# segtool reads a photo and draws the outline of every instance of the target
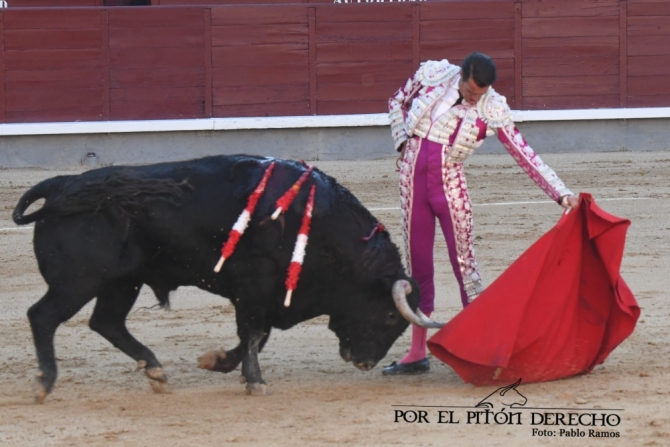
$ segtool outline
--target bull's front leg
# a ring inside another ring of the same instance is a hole
[[[248,307],[241,305],[237,307],[236,316],[240,346],[243,350],[242,361],[242,376],[246,383],[246,389],[249,394],[256,395],[263,395],[267,394],[267,390],[265,382],[262,377],[258,359],[258,355],[261,344],[266,335],[264,331],[265,323],[265,318],[264,311],[258,307]]]
[[[258,360],[259,346],[261,341],[264,337],[263,331],[254,329],[249,332],[246,344],[246,351],[244,354],[242,362],[242,376],[246,381],[246,387],[247,393],[254,395],[263,395],[267,394],[267,390],[265,382],[262,377]]]

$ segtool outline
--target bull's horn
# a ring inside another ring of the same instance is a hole
[[[392,287],[392,295],[396,306],[401,315],[411,323],[426,328],[440,328],[444,326],[444,323],[436,322],[427,317],[419,310],[415,314],[412,310],[407,302],[406,295],[412,292],[411,284],[405,280],[397,280]]]

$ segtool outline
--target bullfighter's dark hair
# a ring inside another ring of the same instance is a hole
[[[492,59],[487,55],[477,52],[473,52],[466,57],[461,66],[462,72],[462,79],[465,83],[472,77],[473,81],[480,87],[486,87],[492,85],[497,78],[497,72],[496,67]]]

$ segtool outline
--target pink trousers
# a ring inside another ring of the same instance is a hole
[[[481,280],[476,262],[472,237],[472,207],[467,188],[462,163],[448,163],[446,156],[451,147],[416,137],[408,140],[400,173],[400,192],[403,223],[403,232],[409,273],[419,284],[421,298],[419,308],[424,313],[433,312],[435,295],[433,250],[435,238],[436,218],[439,222],[447,245],[452,268],[459,285],[462,304],[465,308],[482,290]]]

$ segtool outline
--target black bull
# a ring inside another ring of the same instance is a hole
[[[276,201],[306,169],[300,163],[277,160],[274,172],[247,229],[234,252],[219,274],[213,271],[229,232],[270,162],[263,158],[239,155],[211,157],[178,163],[166,163],[137,167],[105,167],[74,176],[58,176],[37,184],[21,198],[12,216],[17,224],[35,222],[34,249],[40,271],[49,287],[47,292],[28,312],[39,364],[35,396],[41,402],[52,389],[58,375],[53,342],[55,330],[93,298],[97,298],[89,326],[138,363],[149,378],[159,382],[167,381],[160,363],[152,352],[130,334],[124,323],[144,284],[150,286],[162,307],[169,304],[169,292],[187,284],[230,299],[235,308],[239,345],[231,350],[211,352],[202,357],[200,367],[228,373],[241,364],[248,391],[261,394],[266,392],[257,357],[273,328],[287,329],[300,322],[322,315],[329,315],[329,327],[339,339],[341,357],[366,371],[378,362],[407,327],[407,313],[394,306],[395,283],[403,283],[405,310],[417,310],[418,286],[404,272],[397,248],[385,230],[364,241],[378,222],[345,187],[316,169],[290,208],[277,220],[270,219]],[[303,269],[290,306],[284,307],[286,274],[302,217],[310,184],[316,184],[315,207]],[[36,212],[23,215],[30,204],[42,198],[46,200]]]

